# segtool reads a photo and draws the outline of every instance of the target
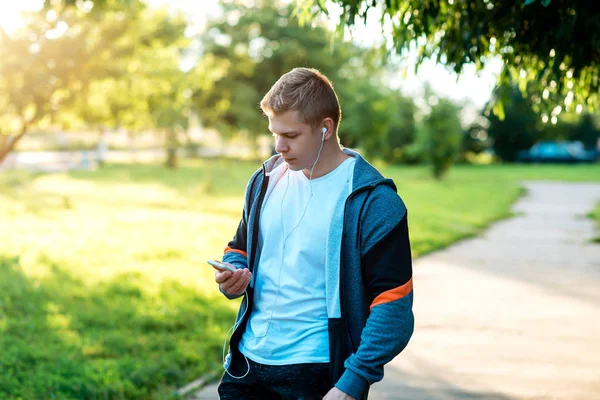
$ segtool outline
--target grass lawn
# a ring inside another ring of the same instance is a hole
[[[594,210],[590,213],[589,217],[595,220],[596,222],[598,233],[592,240],[593,242],[600,243],[600,201],[596,206]]]
[[[218,159],[186,161],[176,172],[149,165],[110,165],[101,171],[46,175],[9,171],[0,174],[0,398],[154,399],[173,398],[173,390],[205,373],[220,373],[223,339],[234,320],[237,303],[224,300],[213,283],[213,270],[204,260],[219,257],[239,222],[246,180],[259,165],[253,162]],[[598,166],[458,166],[441,182],[433,181],[425,167],[382,167],[383,174],[394,179],[409,210],[409,224],[414,255],[418,256],[480,232],[488,223],[509,215],[509,206],[521,195],[520,179],[600,180]],[[600,217],[600,205],[594,216]]]

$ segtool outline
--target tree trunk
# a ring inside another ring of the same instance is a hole
[[[27,124],[23,124],[21,130],[17,136],[13,137],[4,138],[0,143],[0,163],[2,163],[9,153],[13,150],[16,145],[27,132]]]
[[[106,131],[104,127],[100,127],[99,132],[98,141],[96,147],[96,158],[97,166],[100,168],[104,167],[105,164],[106,154],[108,150],[108,145],[106,141]]]
[[[177,167],[177,136],[175,130],[169,127],[166,132],[166,144],[167,152],[166,167],[173,169]]]

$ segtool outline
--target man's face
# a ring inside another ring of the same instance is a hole
[[[269,119],[269,129],[275,137],[276,145],[276,151],[281,154],[285,161],[289,166],[291,170],[298,171],[304,169],[310,169],[315,161],[321,144],[320,129],[313,129],[309,124],[302,122],[299,112],[295,110],[291,110],[286,112],[270,116]]]

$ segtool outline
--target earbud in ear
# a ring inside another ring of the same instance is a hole
[[[327,129],[328,128],[324,127],[322,129],[322,134],[323,134],[322,138],[324,141],[324,137],[327,131]]]

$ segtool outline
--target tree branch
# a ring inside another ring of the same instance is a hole
[[[27,121],[23,121],[22,127],[19,133],[13,138],[8,140],[8,145],[4,146],[0,149],[0,163],[2,163],[8,154],[13,150],[16,145],[28,131],[28,126],[26,122]]]

